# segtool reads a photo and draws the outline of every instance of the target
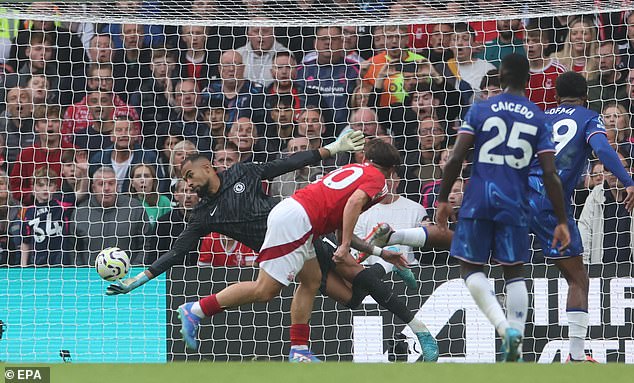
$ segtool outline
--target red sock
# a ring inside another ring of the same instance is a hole
[[[307,346],[308,344],[310,329],[308,324],[292,324],[290,328],[290,334],[291,346]]]
[[[201,308],[204,314],[208,317],[212,316],[225,310],[219,305],[215,294],[213,294],[204,298],[199,301]]]

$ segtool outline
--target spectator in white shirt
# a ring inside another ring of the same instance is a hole
[[[273,78],[271,72],[272,63],[276,53],[289,50],[276,40],[275,41],[274,28],[269,26],[250,26],[247,31],[248,44],[236,50],[242,55],[245,66],[245,78],[253,82],[258,83],[265,87],[273,82]]]
[[[494,65],[485,60],[476,58],[474,48],[476,32],[466,23],[457,23],[455,26],[454,40],[455,39],[453,50],[459,77],[468,83],[477,93],[480,89],[480,85],[482,78],[486,76],[487,72],[491,70],[496,69]]]

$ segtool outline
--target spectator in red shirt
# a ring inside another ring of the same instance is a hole
[[[551,42],[550,34],[550,30],[541,28],[537,22],[528,24],[525,38],[527,57],[529,61],[530,69],[530,74],[529,85],[527,88],[527,97],[539,107],[543,110],[557,106],[555,85],[557,77],[566,71],[565,67],[555,60],[546,56],[545,52],[548,46]]]
[[[32,146],[26,148],[21,151],[17,161],[14,165],[11,172],[10,183],[12,193],[15,199],[21,201],[24,206],[33,203],[32,188],[32,177],[35,170],[43,166],[47,166],[58,174],[61,174],[61,160],[62,150],[73,146],[61,141],[60,128],[61,123],[60,116],[60,108],[56,106],[39,106],[34,110],[35,130],[38,136],[38,141]],[[58,187],[62,186],[58,178]]]
[[[112,99],[112,103],[116,108],[117,115],[122,114],[129,114],[131,118],[138,122],[139,119],[138,112],[117,95],[112,93],[114,88],[113,69],[112,65],[108,64],[92,64],[88,70],[88,74],[87,87],[89,91],[98,90],[110,93]],[[67,143],[72,142],[72,133],[86,129],[93,124],[94,116],[91,115],[87,102],[87,96],[80,101],[68,107],[65,111],[62,126],[62,132],[64,139]],[[113,108],[113,115],[108,119],[113,120],[115,112]]]
[[[223,266],[227,267],[246,266],[253,266],[257,257],[257,253],[245,245],[219,233],[211,233],[203,238],[200,247],[200,256],[198,262],[198,266]]]
[[[216,66],[211,63],[217,62],[218,57],[212,58],[212,54],[217,56],[217,52],[207,49],[207,42],[209,34],[209,28],[204,26],[185,25],[181,27],[180,36],[180,57],[179,61],[181,66],[180,77],[185,78],[195,78],[197,81],[197,89],[204,89],[208,84],[209,79],[218,75],[218,70]]]

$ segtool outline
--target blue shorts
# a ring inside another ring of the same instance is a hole
[[[543,254],[545,258],[556,259],[560,259],[583,255],[583,248],[581,236],[571,211],[568,212],[568,226],[570,234],[570,245],[562,254],[555,248],[551,248],[554,230],[558,222],[549,200],[545,195],[532,190],[529,195],[530,217],[529,219],[531,232],[534,233],[542,248]]]
[[[475,219],[461,218],[458,222],[451,246],[451,256],[472,264],[484,265],[493,261],[503,265],[509,265],[524,264],[530,260],[529,227],[516,226],[485,219]]]

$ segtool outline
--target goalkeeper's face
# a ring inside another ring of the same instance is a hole
[[[202,198],[209,194],[210,187],[212,183],[217,177],[215,172],[208,160],[200,159],[194,162],[190,161],[186,161],[183,165],[182,170],[182,177],[187,183],[190,189]]]

